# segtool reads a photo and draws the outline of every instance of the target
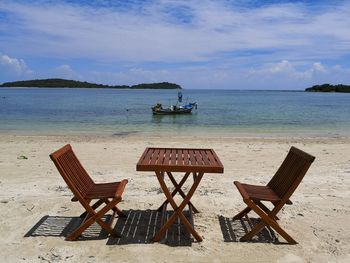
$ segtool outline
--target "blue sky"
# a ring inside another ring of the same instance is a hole
[[[177,83],[189,89],[303,89],[311,85],[323,83],[339,83],[350,84],[350,1],[251,1],[235,0],[209,1],[205,0],[189,1],[153,0],[139,1],[135,0],[123,1],[86,0],[78,1],[53,1],[43,0],[33,1],[1,0],[0,5],[0,82],[38,78],[59,77],[108,84],[129,85],[143,83],[167,81]]]

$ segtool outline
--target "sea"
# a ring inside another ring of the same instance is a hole
[[[140,135],[145,136],[210,136],[277,137],[281,136],[310,137],[350,137],[350,94],[342,93],[314,93],[299,91],[265,91],[243,90],[194,90],[186,89],[182,90],[183,102],[198,102],[198,108],[188,115],[168,115],[160,116],[152,114],[151,107],[157,103],[162,103],[164,107],[177,104],[177,90],[128,90],[106,89],[42,88],[0,88],[0,133],[19,135],[91,135],[114,136]]]

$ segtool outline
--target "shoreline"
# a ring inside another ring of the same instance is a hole
[[[316,136],[298,135],[300,136],[292,135],[266,135],[252,134],[251,136],[236,134],[228,134],[224,135],[212,134],[205,134],[173,135],[169,136],[168,134],[155,134],[147,135],[143,133],[133,132],[124,132],[113,134],[83,134],[79,135],[75,134],[25,134],[3,133],[0,132],[0,141],[5,141],[8,139],[45,139],[80,141],[84,140],[89,141],[93,140],[96,141],[113,141],[123,139],[139,141],[148,140],[166,140],[170,138],[174,140],[181,140],[185,142],[190,142],[195,140],[216,141],[220,142],[221,141],[231,140],[244,142],[251,141],[284,142],[288,141],[295,142],[331,142],[335,143],[339,142],[346,143],[350,143],[350,136]]]

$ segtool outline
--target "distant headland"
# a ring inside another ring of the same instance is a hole
[[[310,92],[337,92],[350,93],[350,85],[345,85],[341,84],[335,85],[327,84],[323,84],[321,85],[315,85],[311,87],[305,89],[305,91]]]
[[[92,83],[79,81],[62,79],[56,78],[52,78],[50,79],[40,79],[21,81],[10,82],[6,82],[0,85],[0,87],[27,87],[50,88],[100,88],[123,89],[183,89],[180,85],[168,82],[154,83],[141,84],[129,86],[127,85],[108,85]]]

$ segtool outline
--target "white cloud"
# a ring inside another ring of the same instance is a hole
[[[317,84],[328,83],[336,84],[343,83],[350,83],[350,69],[337,65],[332,67],[328,67],[319,62],[311,63],[305,67],[302,68],[298,67],[297,63],[293,63],[287,60],[282,61],[277,63],[266,64],[259,67],[250,69],[248,74],[245,77],[246,81],[249,85],[253,85],[254,82],[259,83],[259,89],[303,89],[311,85]]]
[[[1,55],[0,58],[0,64],[4,67],[14,72],[14,73],[21,74],[27,70],[27,67],[24,61],[21,59],[12,58],[6,55]]]
[[[27,66],[23,59],[19,59],[11,57],[7,55],[4,55],[0,54],[0,80],[6,80],[14,77],[21,78],[25,78],[31,76],[33,73]]]
[[[57,67],[50,73],[51,75],[51,77],[65,78],[68,79],[80,79],[79,73],[78,75],[69,65],[65,64]]]
[[[288,60],[284,60],[282,61],[276,65],[268,69],[269,71],[273,73],[286,72],[291,72],[295,71],[294,67],[292,65]]]
[[[313,69],[312,69],[313,71],[326,72],[326,70],[324,66],[319,62],[315,62],[313,65]]]
[[[14,32],[19,31],[21,36],[14,33],[12,37],[8,35],[7,40],[11,40],[13,45],[10,49],[48,56],[63,56],[77,58],[91,58],[100,60],[145,61],[201,61],[210,60],[213,56],[226,59],[222,52],[229,52],[247,50],[274,50],[277,54],[270,54],[271,61],[275,61],[279,51],[285,56],[289,55],[288,60],[301,58],[310,59],[339,56],[350,52],[348,28],[350,24],[350,5],[344,4],[341,8],[327,9],[322,12],[309,12],[306,5],[298,4],[280,4],[258,8],[242,9],[227,6],[227,1],[201,1],[201,5],[196,1],[155,1],[142,6],[142,12],[136,12],[132,10],[119,10],[114,8],[81,6],[62,2],[54,2],[32,4],[14,1],[3,1],[0,5],[0,9],[11,14],[17,21],[11,25],[10,20],[8,26]],[[174,7],[183,6],[190,10],[190,23],[173,23],[169,17],[169,13],[163,11],[170,5]]]

